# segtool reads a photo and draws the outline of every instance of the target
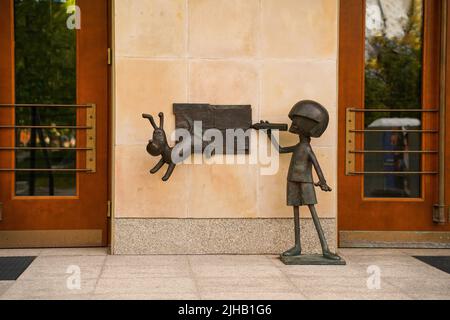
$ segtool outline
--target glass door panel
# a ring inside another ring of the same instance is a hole
[[[422,109],[423,42],[424,12],[424,0],[366,0],[365,75],[365,102],[364,125],[366,130],[364,140],[364,197],[369,198],[420,198],[422,194],[422,176],[418,173],[422,171],[422,127],[423,121],[422,112],[413,112]]]
[[[75,5],[75,0],[14,0],[15,69],[15,104],[56,104],[71,105],[76,104],[77,86],[77,60],[76,30],[67,28],[68,7]],[[77,125],[77,108],[24,107],[16,106],[15,125],[23,128],[16,128],[15,141],[15,169],[75,169],[77,161],[76,151],[70,149],[77,147],[77,134],[75,129],[71,128]],[[15,196],[76,196],[76,173],[50,171],[46,172],[26,171],[18,171],[15,175]]]

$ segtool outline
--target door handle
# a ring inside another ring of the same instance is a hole
[[[383,129],[357,129],[357,114],[373,113],[380,112],[405,112],[412,113],[416,112],[438,114],[439,110],[435,109],[368,109],[348,108],[346,111],[346,134],[345,138],[346,156],[345,173],[347,176],[370,175],[437,175],[440,173],[436,171],[424,171],[426,170],[410,172],[392,172],[384,171],[376,172],[356,171],[356,155],[377,154],[401,153],[408,154],[419,154],[428,156],[440,153],[436,150],[417,150],[411,151],[407,150],[403,151],[383,150],[357,150],[357,136],[372,133],[409,133],[428,134],[435,135],[439,133],[439,130],[435,129],[421,129],[417,130],[403,129],[393,129],[389,128]]]
[[[346,142],[346,158],[345,173],[347,176],[352,175],[352,173],[356,171],[356,154],[351,152],[351,151],[356,149],[356,135],[355,131],[356,127],[356,113],[351,111],[351,109],[347,109],[346,114],[346,138],[345,136]]]
[[[87,109],[86,120],[86,126],[90,129],[87,129],[87,139],[86,146],[88,151],[86,153],[86,167],[89,171],[89,173],[96,173],[96,146],[97,142],[96,133],[96,104],[91,104],[90,108]]]
[[[0,202],[0,223],[3,219],[3,203]]]

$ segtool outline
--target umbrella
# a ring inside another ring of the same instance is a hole
[[[420,127],[422,122],[418,119],[412,118],[381,118],[377,120],[376,120],[368,126],[369,128],[392,127]]]

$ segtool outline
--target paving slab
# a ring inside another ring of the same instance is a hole
[[[369,266],[373,265],[380,266],[415,266],[413,265],[419,266],[421,265],[420,261],[411,256],[405,255],[392,255],[394,256],[386,255],[376,255],[372,256],[368,255],[349,255],[347,258],[347,265],[364,265]]]
[[[7,292],[7,290],[16,282],[12,281],[0,281],[0,297]]]
[[[343,248],[345,249],[339,249],[338,252],[339,255],[348,256],[356,256],[360,255],[367,256],[385,255],[392,256],[405,255],[405,249],[387,249],[367,248],[347,249]]]
[[[201,293],[201,300],[222,300],[227,301],[232,300],[245,301],[254,300],[258,301],[263,300],[273,300],[277,301],[292,300],[307,300],[307,298],[302,294],[298,292],[286,293],[270,293],[259,292],[255,293]]]
[[[0,257],[17,257],[32,256],[36,256],[36,257],[40,255],[42,251],[42,249],[0,249]]]
[[[143,255],[141,256],[128,256],[122,255],[120,256],[107,256],[106,258],[105,265],[110,266],[166,266],[175,265],[184,267],[189,268],[188,256],[156,256],[152,255],[148,256]]]
[[[347,262],[347,266],[285,266],[277,256],[202,256],[109,256],[106,249],[98,248],[78,249],[65,249],[0,250],[0,256],[37,256],[37,258],[16,282],[0,282],[0,299],[101,300],[193,300],[201,299],[214,300],[302,300],[309,299],[332,300],[435,300],[450,300],[450,275],[417,260],[413,256],[450,255],[450,250],[368,249],[344,249],[339,252]],[[377,290],[370,290],[367,283],[373,272],[369,267],[379,267],[381,288]],[[73,280],[74,270],[68,267],[79,267],[81,284],[80,290],[70,290],[67,282]]]
[[[282,278],[283,274],[281,270],[272,265],[264,266],[256,266],[250,267],[241,265],[231,266],[200,265],[193,264],[191,265],[194,276],[200,278],[228,278],[239,277],[246,278],[244,277],[255,278]]]
[[[227,294],[246,293],[260,293],[281,294],[300,293],[298,289],[287,279],[281,278],[256,278],[243,277],[239,278],[200,278],[195,280],[201,295],[217,293]]]
[[[32,265],[19,277],[19,280],[33,280],[38,279],[43,281],[48,280],[54,280],[63,278],[67,278],[76,273],[83,279],[97,279],[100,275],[102,271],[103,265],[81,265],[73,264],[69,265],[65,264],[57,265],[53,266],[49,265],[44,266],[40,265]]]
[[[32,265],[34,267],[47,267],[59,268],[73,266],[78,266],[82,267],[91,266],[102,266],[105,262],[107,256],[38,256],[34,261]]]
[[[403,292],[409,295],[427,296],[432,295],[447,295],[450,299],[450,276],[448,279],[432,278],[403,278],[396,277],[392,278],[385,278],[382,280],[398,288]]]
[[[289,277],[290,281],[299,289],[301,293],[308,297],[316,293],[333,295],[342,294],[342,295],[349,294],[359,295],[386,294],[403,294],[403,292],[398,288],[387,282],[384,282],[381,278],[380,287],[376,289],[370,289],[368,285],[368,278],[343,278],[321,277],[311,278],[313,277]]]
[[[81,280],[81,284],[79,288],[74,288],[68,284],[68,280],[64,278],[59,279],[47,280],[19,280],[12,286],[9,289],[6,293],[1,296],[1,299],[22,299],[26,300],[33,299],[56,299],[65,297],[68,298],[77,298],[77,296],[85,296],[93,293],[96,285],[96,280],[91,279],[87,280]],[[69,284],[73,284],[70,281]]]
[[[143,301],[152,300],[161,301],[170,300],[200,300],[199,295],[192,293],[183,294],[181,293],[158,293],[154,294],[95,294],[89,297],[92,300],[134,300]]]
[[[352,266],[346,265],[348,266],[284,266],[279,268],[286,276],[291,277],[319,277],[348,278],[359,278],[368,277],[367,268],[360,266]]]
[[[41,256],[104,256],[108,255],[109,249],[107,248],[63,248],[59,249],[43,249],[40,253]]]
[[[112,265],[106,264],[103,268],[101,275],[101,279],[117,279],[140,278],[178,278],[183,278],[190,277],[191,273],[188,267],[184,265],[130,265],[126,266],[120,265]]]
[[[366,293],[342,292],[326,292],[312,291],[307,294],[307,298],[310,300],[333,300],[331,301],[340,300],[371,300],[369,301],[378,300],[413,300],[413,298],[407,295],[400,293],[382,293],[374,292]]]
[[[143,278],[135,278],[132,277],[128,278],[118,278],[114,279],[104,278],[100,278],[97,284],[94,294],[97,295],[109,295],[113,296],[119,294],[132,295],[136,294],[143,295],[152,295],[154,296],[159,295],[164,296],[167,294],[197,294],[197,290],[193,279],[188,277],[178,278],[157,278],[153,277]]]

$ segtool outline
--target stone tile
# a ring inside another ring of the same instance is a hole
[[[191,265],[194,276],[200,278],[234,278],[232,277],[244,278],[248,277],[253,278],[257,277],[260,278],[284,278],[283,273],[273,265],[263,266],[259,265],[253,266],[246,265],[222,266],[214,263],[208,264],[196,264],[195,262],[191,262]]]
[[[109,248],[56,248],[54,249],[43,249],[40,254],[42,256],[104,256],[108,255]]]
[[[76,272],[74,268],[79,268],[81,279],[85,280],[96,279],[99,277],[102,267],[106,257],[104,256],[39,256],[20,277],[19,280],[33,281],[38,279],[44,281],[64,281]]]
[[[116,55],[121,56],[144,57],[180,57],[185,55],[186,51],[186,5],[184,0],[175,0],[171,1],[161,0],[122,0],[116,2],[115,9]]]
[[[314,295],[320,295],[324,296],[328,295],[332,297],[335,295],[345,295],[352,294],[355,296],[375,295],[396,294],[402,294],[402,292],[397,288],[384,281],[381,281],[381,289],[377,290],[370,290],[367,285],[368,277],[362,277],[353,278],[347,277],[323,277],[318,275],[315,277],[290,277],[289,279],[300,291],[303,294],[309,298],[315,299]]]
[[[273,62],[265,61],[262,66],[262,94],[261,117],[262,119],[271,121],[276,118],[287,116],[294,105],[301,100],[315,100],[323,105],[331,113],[336,113],[337,99],[337,88],[336,84],[337,72],[336,62],[332,61],[325,61]]]
[[[87,294],[85,295],[82,294],[78,295],[63,295],[51,296],[45,297],[45,300],[56,301],[87,301],[92,300],[92,296],[91,294]],[[37,300],[42,300],[40,299],[34,299]]]
[[[412,297],[417,296],[439,295],[446,296],[450,299],[450,274],[447,279],[438,279],[430,277],[416,278],[400,278],[396,277],[388,278],[384,278],[384,282],[385,281],[394,286],[398,288],[404,293]]]
[[[233,277],[235,278],[198,278],[196,282],[201,295],[210,294],[216,294],[220,293],[224,294],[251,293],[280,294],[281,293],[298,293],[298,289],[286,279],[280,278],[257,278],[243,277],[239,278]]]
[[[189,0],[189,55],[192,57],[214,58],[223,57],[249,57],[256,56],[257,50],[259,15],[259,0]]]
[[[0,281],[0,297],[7,292],[7,290],[16,282],[12,281]]]
[[[381,267],[384,266],[413,266],[415,265],[420,267],[421,263],[416,259],[412,257],[408,256],[384,256],[380,255],[362,256],[364,255],[348,256],[344,255],[349,265],[360,265],[364,266],[377,265]]]
[[[257,176],[257,166],[236,166],[214,165],[206,166],[194,165],[190,166],[191,182],[189,190],[188,209],[188,214],[189,218],[255,218],[257,215],[257,194],[256,190]]]
[[[171,293],[149,294],[135,294],[129,293],[131,294],[110,294],[100,295],[96,294],[91,297],[92,300],[136,300],[141,301],[154,300],[158,301],[177,300],[199,300],[199,295],[191,293],[183,294]]]
[[[106,256],[40,256],[35,259],[30,268],[65,268],[74,265],[82,267],[100,267],[105,263]]]
[[[141,146],[120,146],[116,147],[116,151],[115,216],[118,218],[187,218],[188,199],[190,187],[188,178],[189,170],[187,166],[177,166],[170,181],[165,183],[161,180],[167,169],[167,165],[157,174],[151,175],[149,171],[153,168],[160,159],[151,157],[146,153],[145,144]]]
[[[446,279],[450,278],[448,274],[432,267],[425,265],[424,266],[416,265],[409,266],[403,265],[386,265],[384,266],[380,266],[381,270],[381,276],[388,278],[411,278],[419,280],[425,278]]]
[[[94,265],[80,265],[74,264],[70,265],[60,264],[62,265],[56,264],[58,265],[36,266],[31,266],[20,276],[19,280],[56,280],[67,279],[74,274],[74,269],[71,269],[72,266],[79,267],[81,272],[80,275],[82,279],[97,279],[100,275],[102,269],[102,265],[92,266]]]
[[[450,250],[448,249],[401,249],[402,252],[408,255],[413,256],[450,256]]]
[[[253,110],[253,118],[256,119],[259,108],[259,73],[257,64],[253,62],[225,61],[216,60],[195,60],[190,63],[189,90],[189,101],[193,103],[206,103],[224,105],[251,105]]]
[[[148,60],[130,59],[118,58],[116,64],[116,144],[121,145],[142,145],[145,152],[145,147],[152,134],[153,130],[149,122],[141,117],[143,113],[147,113],[152,114],[157,122],[159,121],[158,117],[158,112],[164,112],[166,117],[165,128],[169,139],[175,128],[175,120],[173,116],[173,104],[187,101],[187,63],[183,61],[173,60]]]
[[[72,290],[68,288],[67,280],[63,278],[60,279],[30,280],[18,280],[2,297],[2,299],[59,299],[63,297],[67,299],[83,298],[90,294],[94,291],[95,285],[97,280],[93,279],[86,280],[82,279],[81,282],[81,290]]]
[[[303,277],[322,277],[343,278],[361,278],[369,276],[364,268],[357,268],[350,266],[287,266],[283,265],[280,268],[283,273],[290,278]]]
[[[108,256],[105,265],[107,267],[111,266],[112,267],[142,267],[146,266],[155,267],[163,267],[172,265],[187,268],[189,267],[188,259],[187,256],[181,255],[117,255],[113,256]]]
[[[46,296],[48,295],[38,296],[28,296],[24,297],[18,296],[4,297],[6,298],[0,297],[0,300],[13,301],[17,300],[34,301],[84,301],[88,301],[92,299],[92,295],[90,294],[74,294],[70,295],[56,294],[57,295],[52,295]]]
[[[17,282],[0,282],[0,299],[21,299],[32,300],[36,299],[65,300],[107,299],[120,300],[193,300],[197,299],[228,300],[291,300],[314,299],[339,300],[343,299],[384,300],[430,300],[435,299],[450,300],[450,275],[423,264],[411,257],[394,250],[391,256],[385,251],[379,256],[375,250],[373,256],[350,254],[351,250],[346,250],[350,260],[350,265],[341,267],[325,266],[285,266],[274,256],[145,256],[40,256],[36,260]],[[381,290],[368,290],[367,285],[368,278],[367,265],[377,262],[381,269]],[[69,264],[79,265],[82,270],[81,279],[82,283],[81,290],[68,290],[69,275],[64,272]],[[102,266],[103,272],[98,280]]]
[[[280,248],[286,247],[286,238],[279,235],[285,234],[288,229],[289,222],[281,219],[273,220],[251,219],[192,219],[188,224],[188,232],[185,239],[186,249],[185,253],[194,254],[225,254],[229,255],[242,254],[249,254],[249,255],[279,252]]]
[[[196,294],[196,289],[194,281],[190,278],[186,277],[178,278],[157,278],[153,277],[141,278],[131,278],[123,279],[119,278],[113,279],[101,278],[98,282],[95,292],[96,295],[115,295],[120,294],[132,295],[179,294]]]
[[[320,0],[316,1],[300,0],[262,0],[262,54],[264,57],[279,58],[327,59],[337,60],[338,18],[338,0]]]
[[[0,249],[0,257],[15,257],[34,256],[38,256],[42,253],[42,249]]]
[[[405,253],[403,249],[374,249],[368,248],[356,249],[340,248],[339,250],[340,254],[347,257],[356,256],[405,256]]]
[[[367,300],[371,301],[376,300],[412,300],[411,297],[401,293],[388,293],[370,292],[366,293],[344,292],[326,292],[312,291],[307,293],[307,298],[310,300],[332,300],[330,301],[339,300]]]
[[[223,255],[195,255],[193,256],[189,256],[189,261],[192,266],[200,266],[198,267],[208,266],[212,267],[217,266],[229,267],[242,266],[249,268],[258,267],[270,267],[274,265],[264,256],[252,255],[249,256],[245,255],[231,255],[227,256]]]
[[[408,295],[413,299],[416,300],[422,300],[426,301],[428,300],[432,301],[439,300],[446,301],[450,300],[450,295],[428,294],[412,294]]]
[[[285,293],[266,293],[262,292],[254,293],[238,293],[231,292],[227,293],[201,293],[201,300],[222,300],[229,301],[227,300],[248,301],[262,301],[273,300],[278,301],[293,300],[297,301],[298,300],[306,300],[306,297],[300,293],[293,293],[289,292]]]
[[[137,266],[133,265],[121,266],[114,266],[106,265],[103,270],[101,276],[102,279],[123,279],[136,278],[134,279],[143,278],[171,278],[178,277],[178,278],[190,276],[190,271],[187,266],[169,265],[145,265]]]
[[[269,254],[278,254],[293,246],[293,219],[287,219],[116,219],[115,254],[124,254],[128,255],[139,254],[155,255],[180,254]],[[318,253],[317,249],[320,247],[319,241],[311,219],[303,219],[302,224],[302,239],[305,253]],[[336,249],[336,224],[334,219],[322,219],[322,225],[332,250]]]
[[[115,237],[114,254],[121,255],[152,255],[179,254],[193,253],[187,251],[186,234],[188,220],[184,219],[128,219],[116,219],[115,232]]]

